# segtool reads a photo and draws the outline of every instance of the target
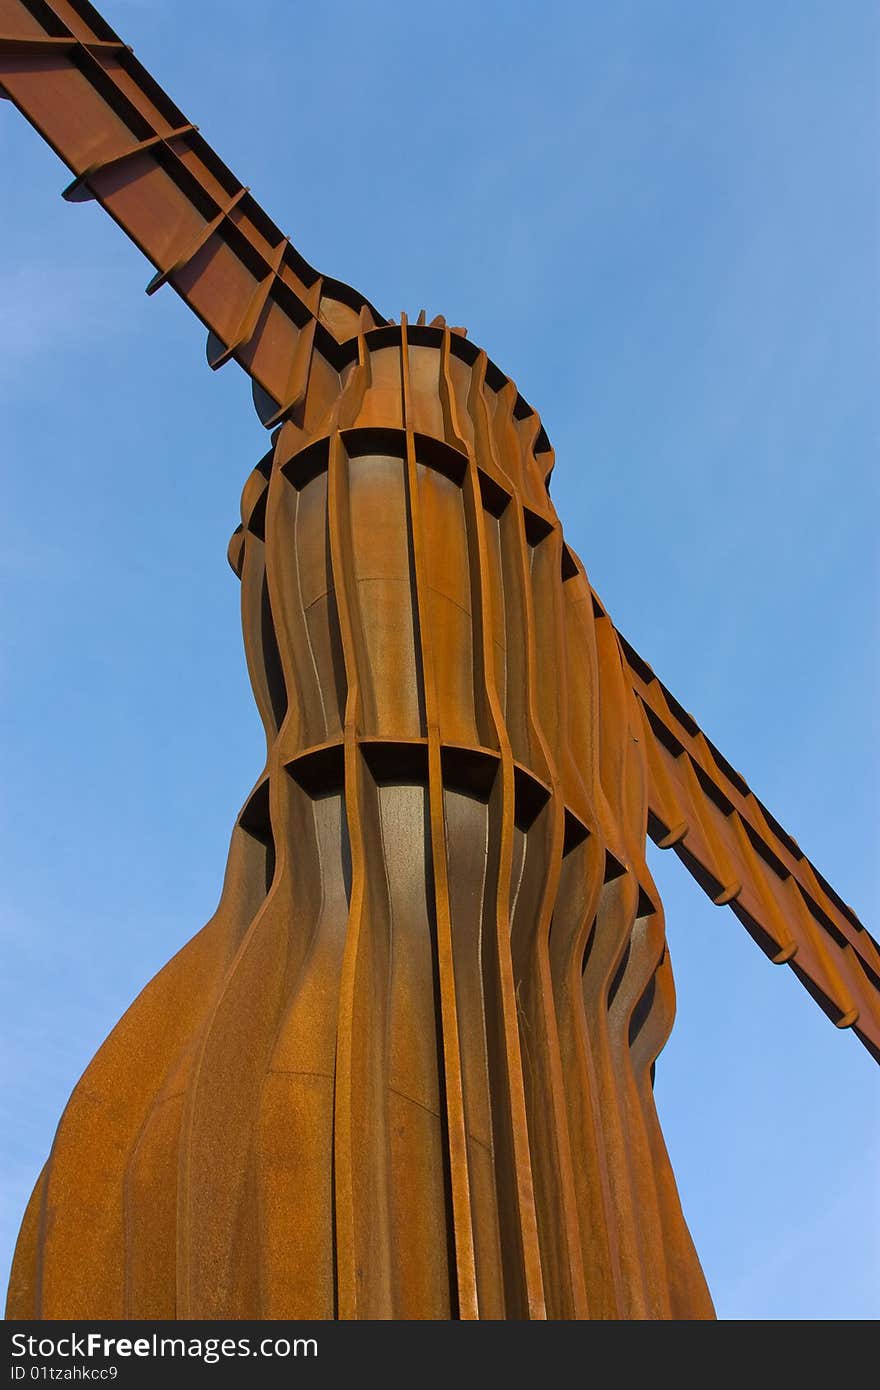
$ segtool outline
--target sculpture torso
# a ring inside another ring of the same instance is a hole
[[[267,764],[235,827],[223,897],[213,920],[146,988],[100,1051],[73,1095],[22,1231],[10,1298],[15,1317],[687,1317],[711,1315],[711,1303],[683,1220],[654,1110],[650,1075],[675,1009],[660,904],[645,864],[645,771],[633,694],[623,675],[617,637],[563,538],[546,489],[553,457],[539,421],[481,352],[445,327],[402,324],[359,333],[339,378],[303,382],[302,410],[276,433],[273,450],[249,478],[229,558],[240,577],[247,662],[267,736]]]

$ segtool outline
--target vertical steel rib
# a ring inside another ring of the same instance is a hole
[[[433,650],[429,632],[423,531],[413,425],[406,320],[401,322],[401,376],[404,426],[406,433],[406,471],[413,574],[428,743],[428,793],[431,857],[436,922],[444,1083],[458,1315],[465,1320],[479,1317],[467,1150],[467,1142],[447,871],[439,721]]]

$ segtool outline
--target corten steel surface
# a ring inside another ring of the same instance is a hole
[[[241,580],[247,662],[267,737],[267,762],[234,828],[222,900],[213,919],[145,989],[104,1044],[74,1092],[22,1224],[7,1306],[10,1317],[709,1317],[713,1308],[682,1214],[653,1103],[652,1067],[673,1023],[674,993],[659,899],[645,861],[646,835],[675,851],[715,902],[729,905],[773,962],[789,964],[831,1018],[880,1055],[880,955],[873,939],[613,625],[564,539],[546,489],[554,457],[538,416],[486,354],[442,321],[392,324],[358,294],[307,265],[108,26],[84,1],[0,0],[0,86],[75,172],[68,198],[97,198],[157,267],[150,291],[168,281],[208,326],[211,366],[235,357],[253,378],[256,404],[274,445],[247,480],[229,558]]]

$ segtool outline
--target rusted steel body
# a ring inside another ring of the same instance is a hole
[[[211,366],[235,357],[254,378],[257,410],[274,430],[271,449],[247,480],[229,558],[241,581],[246,658],[267,738],[267,762],[235,826],[222,899],[214,918],[149,984],[99,1051],[71,1098],[24,1220],[10,1286],[9,1315],[20,1317],[584,1318],[713,1316],[710,1298],[683,1218],[653,1103],[652,1067],[673,1023],[674,993],[660,902],[645,861],[646,835],[675,850],[717,904],[729,904],[773,961],[788,963],[833,1019],[880,1052],[880,957],[870,936],[612,624],[564,537],[547,491],[554,456],[537,415],[487,355],[442,321],[391,324],[357,293],[309,268],[102,20],[83,3],[0,0],[0,85],[75,172],[71,197],[96,196],[148,256],[208,327]]]

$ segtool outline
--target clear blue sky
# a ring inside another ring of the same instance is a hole
[[[877,690],[878,10],[872,0],[491,2],[293,4],[275,0],[102,0],[106,16],[310,261],[361,290],[388,315],[425,309],[464,324],[539,410],[558,453],[553,495],[567,532],[617,623],[840,892],[876,931],[878,822]],[[3,617],[2,761],[2,1262],[8,1258],[24,1205],[72,1085],[136,991],[212,913],[233,819],[263,760],[240,638],[237,584],[224,559],[244,478],[267,444],[235,365],[214,376],[204,366],[203,330],[169,289],[147,301],[148,265],[96,205],[66,206],[58,195],[70,176],[12,108],[0,103],[0,154],[6,211],[0,226],[0,429],[7,522],[0,558]],[[672,855],[654,854],[678,984],[680,1020],[656,1073],[659,1104],[687,1213],[721,1317],[860,1318],[880,1316],[880,1107],[877,1069],[852,1035],[835,1031],[788,970],[771,967],[728,910],[712,908]]]

